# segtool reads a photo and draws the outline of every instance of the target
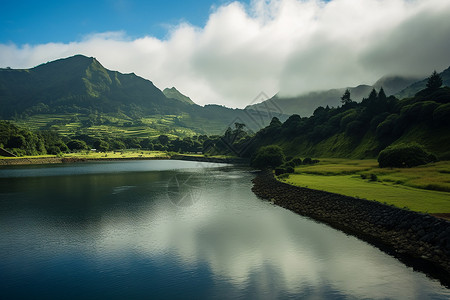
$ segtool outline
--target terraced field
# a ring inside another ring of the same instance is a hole
[[[87,134],[91,136],[99,136],[106,135],[124,137],[152,138],[164,134],[174,137],[182,137],[208,133],[212,131],[221,132],[225,129],[221,123],[209,120],[201,120],[193,119],[187,114],[178,116],[174,115],[155,115],[133,120],[125,116],[105,115],[87,115],[75,114],[46,114],[34,115],[27,118],[11,121],[18,125],[33,130],[54,130],[65,136],[72,136],[76,134]],[[204,126],[208,128],[208,131],[204,130]]]

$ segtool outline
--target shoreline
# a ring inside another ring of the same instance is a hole
[[[174,155],[170,157],[134,157],[112,158],[104,157],[106,158],[96,158],[74,157],[36,157],[24,158],[4,159],[0,159],[0,166],[33,165],[56,164],[70,163],[74,163],[92,161],[116,161],[139,160],[177,160],[194,161],[216,163],[223,163],[240,164],[247,163],[247,160],[238,158],[229,158],[207,157],[196,156],[182,155]]]
[[[450,222],[425,214],[404,210],[377,202],[365,200],[317,190],[293,186],[276,180],[272,172],[268,171],[262,171],[254,178],[252,191],[259,197],[271,201],[275,204],[300,215],[305,216],[328,225],[371,244],[390,255],[395,257],[408,266],[420,271],[431,277],[439,280],[443,285],[450,289]]]

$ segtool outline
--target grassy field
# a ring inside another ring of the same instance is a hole
[[[284,182],[298,186],[327,191],[360,198],[377,201],[416,211],[432,213],[450,213],[450,161],[445,161],[408,169],[391,168],[385,169],[378,168],[376,160],[321,159],[320,159],[321,163],[314,165],[297,167],[294,174],[290,174],[289,177],[279,178]]]

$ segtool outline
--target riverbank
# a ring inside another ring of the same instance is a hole
[[[55,157],[33,157],[0,159],[0,166],[25,165],[31,165],[52,164],[73,163],[91,161],[113,161],[136,160],[162,160],[167,159],[192,161],[216,163],[223,163],[240,164],[247,163],[247,160],[238,158],[207,157],[201,156],[178,155],[166,156],[139,156],[123,157],[99,156],[91,157],[87,156]]]
[[[275,204],[299,214],[327,224],[348,234],[353,235],[376,246],[382,250],[396,257],[406,264],[422,271],[440,280],[443,285],[450,287],[450,222],[445,220],[436,218],[429,215],[405,210],[375,202],[332,193],[293,186],[276,180],[271,172],[263,171],[253,181],[254,185],[252,189],[257,196],[271,201]]]

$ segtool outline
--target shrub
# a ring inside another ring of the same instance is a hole
[[[280,146],[274,145],[270,145],[259,148],[252,159],[251,164],[252,166],[260,169],[273,168],[279,167],[281,165],[285,162],[285,156]]]
[[[275,168],[275,175],[277,176],[287,173],[285,168],[277,167],[279,168]]]
[[[435,155],[428,152],[421,145],[415,144],[401,144],[389,147],[380,152],[378,159],[379,166],[382,168],[387,167],[411,167],[426,164],[432,162],[437,161],[437,157]]]
[[[291,160],[285,163],[286,168],[287,166],[292,167],[294,168],[296,165],[293,160]]]
[[[59,147],[55,146],[51,146],[47,149],[47,153],[49,154],[56,155],[60,153],[61,153],[61,149]]]
[[[300,166],[302,164],[302,160],[299,158],[295,158],[292,160],[295,165],[296,166]]]
[[[293,167],[289,166],[287,167],[286,168],[286,173],[294,173],[295,171],[295,169]]]
[[[448,104],[443,104],[439,106],[434,110],[433,115],[433,119],[436,125],[440,126],[443,125],[450,125],[450,103]]]
[[[312,164],[312,159],[309,157],[308,157],[304,159],[303,162],[304,165],[311,164]]]

